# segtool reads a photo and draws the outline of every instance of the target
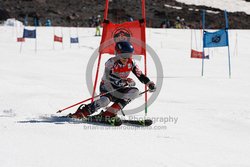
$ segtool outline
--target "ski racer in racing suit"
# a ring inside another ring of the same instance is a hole
[[[110,58],[105,64],[105,71],[100,84],[100,91],[103,95],[98,99],[89,104],[85,105],[85,104],[81,105],[74,114],[68,115],[72,118],[86,118],[90,115],[97,111],[99,109],[108,106],[111,101],[113,104],[107,108],[105,112],[101,112],[101,115],[107,117],[116,117],[117,113],[125,107],[129,102],[133,100],[139,96],[139,90],[135,86],[135,81],[128,77],[131,72],[144,84],[146,84],[151,92],[154,92],[156,89],[154,82],[150,80],[147,76],[145,76],[136,64],[132,57],[134,50],[133,46],[129,42],[125,41],[121,41],[116,43],[115,50],[115,57]]]

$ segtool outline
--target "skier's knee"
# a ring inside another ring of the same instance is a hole
[[[131,99],[135,99],[139,97],[139,91],[136,87],[136,89],[131,90],[132,95],[130,96],[132,96]]]
[[[136,88],[132,88],[134,89],[131,89],[125,94],[124,99],[134,100],[135,99],[138,97],[139,97],[139,90]]]
[[[104,96],[100,97],[100,107],[105,107],[110,103],[110,99],[108,97]]]
[[[101,98],[97,100],[91,105],[94,111],[96,111],[101,108],[105,107],[110,103],[110,99],[108,97],[104,96],[101,96],[103,97],[99,97]]]

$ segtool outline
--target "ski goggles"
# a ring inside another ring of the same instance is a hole
[[[120,59],[128,59],[132,57],[132,53],[118,53],[120,54],[116,54],[116,57]]]

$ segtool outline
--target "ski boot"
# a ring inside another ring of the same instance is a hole
[[[76,112],[72,114],[71,113],[67,116],[70,118],[83,119],[87,119],[89,115],[91,115],[93,113],[91,109],[90,105],[87,105],[83,104],[81,105],[80,105]]]
[[[104,113],[103,109],[99,114],[92,116],[88,117],[88,119],[87,120],[91,122],[96,122],[108,124],[114,126],[120,126],[122,124],[122,120],[117,116],[117,114],[112,113],[108,111],[105,111]]]

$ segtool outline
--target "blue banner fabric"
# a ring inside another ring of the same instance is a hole
[[[73,43],[79,43],[78,37],[76,38],[70,38],[70,42]]]
[[[210,32],[204,31],[204,35],[203,39],[204,41],[203,40],[204,46],[202,47],[206,48],[215,47],[219,47],[228,46],[228,34],[227,30],[223,29],[221,30],[219,30],[215,32]]]
[[[23,34],[23,38],[36,38],[36,30],[30,30],[24,29]]]

